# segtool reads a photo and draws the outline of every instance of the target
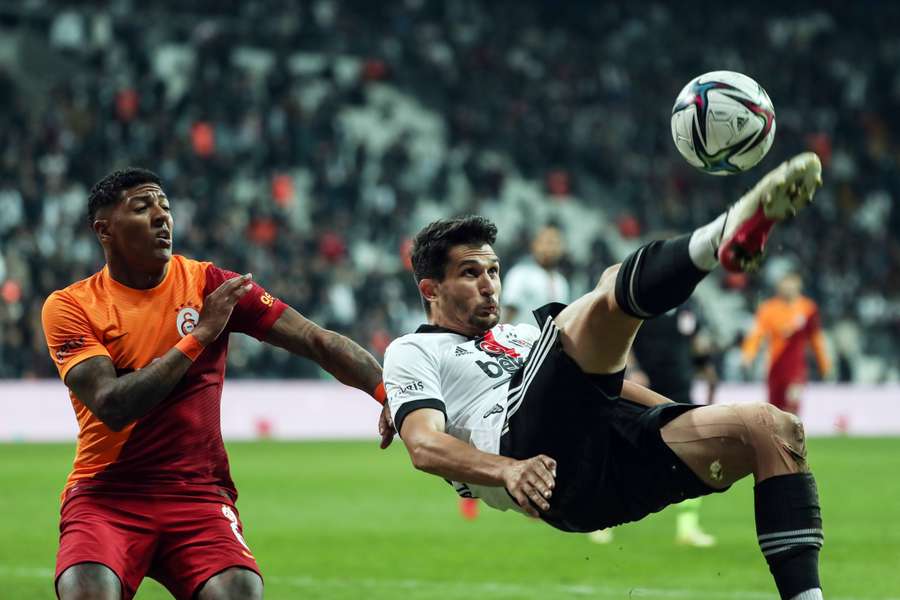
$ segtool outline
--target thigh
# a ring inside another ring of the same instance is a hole
[[[189,599],[216,575],[235,567],[251,571],[259,578],[259,568],[243,535],[243,529],[237,509],[228,501],[220,502],[173,500],[160,503],[161,536],[155,559],[148,574],[164,585],[177,598]]]
[[[93,600],[120,600],[122,596],[122,585],[118,576],[107,566],[97,563],[79,563],[64,570],[57,579],[56,584],[57,596],[62,600],[89,598]]]
[[[257,600],[263,598],[263,584],[261,578],[256,572],[240,567],[232,567],[215,575],[204,583],[197,594],[197,600]]]
[[[698,407],[677,417],[661,428],[660,433],[664,442],[692,472],[706,484],[713,488],[722,489],[753,472],[756,465],[754,451],[745,420],[736,407],[731,405],[712,405]]]
[[[151,562],[153,550],[157,539],[153,521],[144,503],[127,496],[106,496],[85,494],[68,499],[61,508],[60,539],[56,568],[57,587],[61,592],[69,589],[71,585],[90,584],[94,577],[100,578],[99,584],[104,589],[112,585],[126,600],[133,597]],[[108,577],[110,572],[114,575],[115,583]]]
[[[555,322],[560,331],[560,338],[563,350],[574,360],[585,373],[607,374],[617,372],[625,368],[627,357],[633,341],[642,321],[626,314],[620,310],[615,300],[615,283],[618,266],[605,270],[596,288],[569,305],[555,317]]]

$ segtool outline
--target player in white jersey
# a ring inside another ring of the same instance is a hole
[[[676,403],[622,378],[631,343],[642,321],[665,312],[685,301],[699,282],[719,263],[732,270],[752,270],[759,262],[770,228],[810,202],[821,177],[819,157],[807,152],[779,166],[713,222],[677,239],[649,243],[603,274],[596,288],[568,306],[553,303],[535,312],[539,327],[500,324],[500,262],[493,250],[497,229],[489,220],[473,216],[434,222],[416,235],[411,262],[430,324],[392,342],[385,356],[384,379],[393,420],[416,468],[449,480],[460,495],[477,496],[495,508],[520,510],[564,531],[586,532],[640,519],[682,499],[723,491],[751,472],[755,479],[755,511],[759,543],[783,600],[821,600],[817,558],[823,539],[815,482],[807,467],[803,427],[796,418],[768,404],[696,406]]]
[[[512,267],[506,274],[503,280],[505,293],[503,309],[504,316],[512,322],[523,319],[534,309],[552,302],[568,303],[571,299],[569,282],[559,269],[559,265],[564,253],[564,245],[560,229],[552,224],[539,229],[532,242],[530,255]]]

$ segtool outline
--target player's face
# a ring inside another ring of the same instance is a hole
[[[563,254],[564,250],[563,242],[559,230],[554,227],[546,227],[539,232],[532,244],[532,252],[535,259],[538,264],[545,268],[553,268],[558,264]]]
[[[436,300],[432,304],[432,317],[436,324],[469,335],[480,335],[498,324],[500,316],[500,307],[499,300],[501,288],[499,259],[489,244],[478,246],[455,246],[450,251],[444,280],[435,283]]]
[[[788,300],[792,300],[800,296],[802,289],[802,281],[799,276],[789,275],[778,282],[777,291],[780,296]]]
[[[108,223],[109,242],[112,250],[136,266],[152,266],[167,262],[171,258],[173,240],[172,236],[173,222],[168,199],[160,186],[150,183],[138,185],[123,192],[123,198],[109,214]]]

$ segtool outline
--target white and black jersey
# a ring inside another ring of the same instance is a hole
[[[401,430],[404,418],[411,412],[421,408],[433,408],[445,413],[447,433],[485,452],[499,454],[501,437],[507,420],[510,380],[522,367],[540,333],[537,327],[527,324],[512,325],[502,324],[494,327],[481,337],[471,338],[440,327],[423,325],[414,333],[399,338],[390,344],[385,354],[384,381],[390,410],[397,430]],[[489,487],[450,481],[460,496],[481,498],[492,507],[503,510],[519,508],[503,487]]]

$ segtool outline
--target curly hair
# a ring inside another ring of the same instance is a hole
[[[151,183],[161,185],[161,179],[157,174],[147,169],[136,167],[129,167],[114,171],[105,176],[93,186],[89,194],[88,207],[88,224],[92,227],[98,211],[103,207],[116,204],[121,198],[121,193],[125,190],[140,184]]]

